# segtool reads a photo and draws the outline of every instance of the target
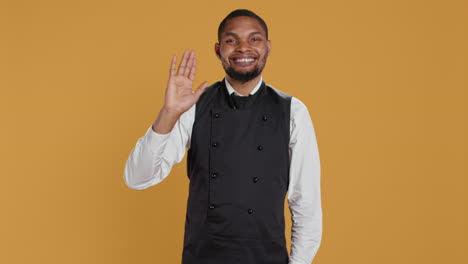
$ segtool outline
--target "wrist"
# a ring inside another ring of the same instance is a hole
[[[176,107],[167,106],[165,103],[161,109],[161,113],[164,113],[162,114],[167,115],[173,117],[180,117],[183,113],[184,112]]]

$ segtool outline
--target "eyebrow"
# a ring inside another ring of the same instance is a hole
[[[223,35],[238,37],[237,36],[239,35],[237,34],[232,32],[228,32]],[[262,34],[261,32],[251,32],[249,35],[249,36],[257,34],[263,35]]]

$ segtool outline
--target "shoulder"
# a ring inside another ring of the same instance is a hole
[[[292,115],[302,115],[307,114],[308,116],[309,112],[307,106],[299,99],[296,97],[292,97],[291,104],[291,111]]]
[[[309,116],[309,114],[307,106],[298,98],[284,92],[276,88],[271,85],[267,84],[267,87],[281,98],[286,99],[290,101],[290,110],[291,122],[293,122],[295,118],[305,116]]]
[[[309,111],[307,106],[300,99],[293,97],[291,105],[291,115],[290,119],[291,123],[291,131],[292,135],[298,133],[298,131],[302,131],[306,133],[306,134],[310,134],[314,133],[314,125]]]
[[[286,93],[272,86],[273,85],[266,84],[266,87],[272,92],[279,97],[286,100],[291,100],[292,96],[292,95]]]

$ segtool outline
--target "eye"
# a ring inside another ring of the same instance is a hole
[[[235,41],[235,39],[228,39],[224,42],[229,43],[234,43]]]
[[[253,42],[257,42],[262,40],[262,39],[258,37],[255,37],[251,39]]]

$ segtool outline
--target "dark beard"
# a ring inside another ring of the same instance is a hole
[[[225,69],[226,74],[232,78],[239,81],[244,83],[249,81],[255,78],[261,74],[262,70],[263,69],[255,68],[254,70],[247,72],[241,72],[235,71],[233,67],[229,67],[228,69]]]

